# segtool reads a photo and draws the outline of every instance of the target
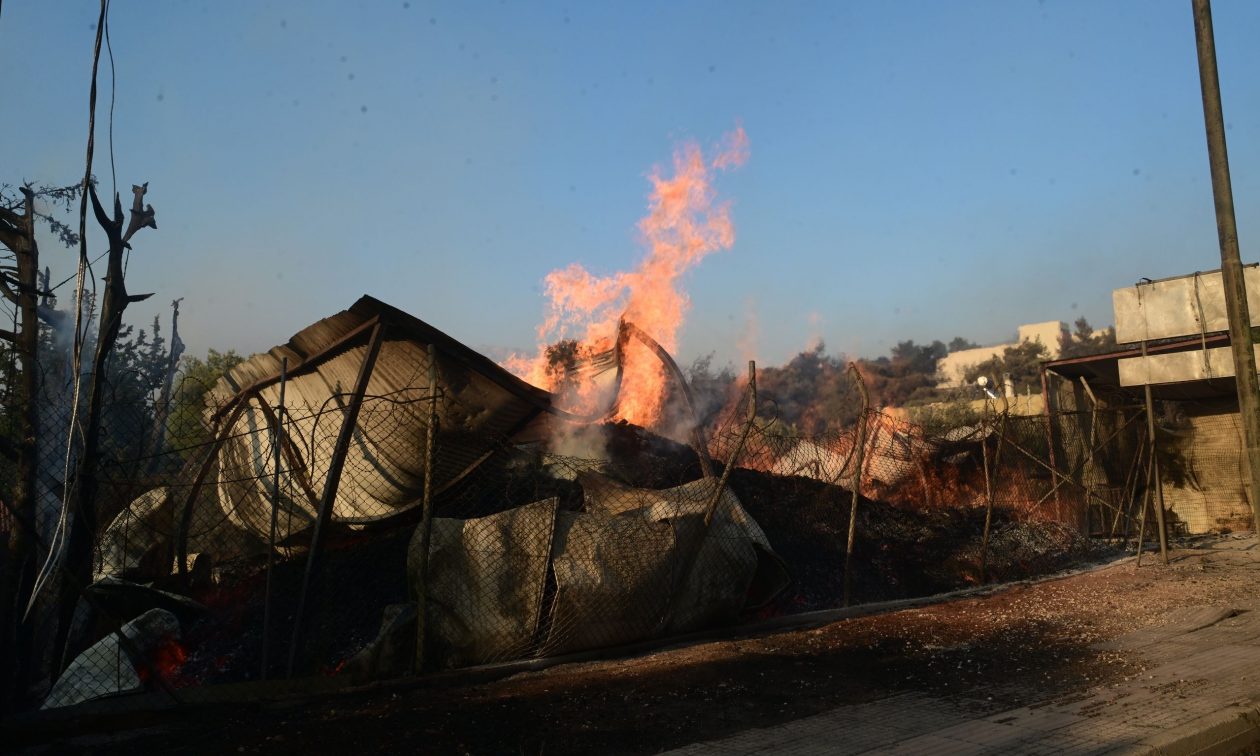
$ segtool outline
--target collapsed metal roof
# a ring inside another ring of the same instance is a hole
[[[344,458],[344,467],[331,512],[334,521],[356,526],[385,520],[415,508],[424,487],[425,430],[429,408],[429,346],[434,348],[439,415],[432,485],[437,492],[463,478],[539,415],[551,409],[551,393],[528,384],[474,350],[419,319],[369,296],[363,296],[352,307],[307,327],[283,344],[246,360],[218,382],[206,395],[206,416],[223,439],[218,461],[219,504],[235,523],[261,535],[269,530],[276,472],[271,443],[283,384],[286,417],[281,438],[279,541],[313,524],[330,467],[336,438],[350,412],[353,391],[374,337],[380,339],[378,356],[370,370],[356,428]]]

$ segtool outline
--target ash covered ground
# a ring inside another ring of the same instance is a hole
[[[979,584],[985,508],[918,507],[864,499],[859,500],[851,591],[853,604],[926,596]],[[742,619],[748,621],[842,606],[846,535],[852,496],[847,489],[809,478],[780,476],[739,467],[731,471],[729,487],[763,529],[792,580],[773,603]],[[378,633],[383,607],[408,600],[406,549],[414,527],[404,525],[376,534],[346,534],[330,542],[311,590],[297,674],[334,674]],[[170,675],[177,687],[258,679],[262,664],[265,574],[256,560],[233,571],[228,580],[195,596],[212,610],[185,632],[186,663]],[[987,582],[1001,582],[1050,573],[1109,554],[1108,549],[1057,523],[1017,521],[1009,510],[998,508],[993,513],[987,565]],[[436,502],[438,516],[481,516],[556,495],[562,508],[579,509],[582,499],[580,484],[557,475],[538,459],[527,454],[503,458]],[[627,484],[647,488],[663,488],[700,477],[700,466],[693,450],[624,423],[607,426],[609,460],[601,469]],[[272,574],[269,676],[284,676],[306,559],[302,556],[278,562]],[[580,463],[561,460],[561,467]]]

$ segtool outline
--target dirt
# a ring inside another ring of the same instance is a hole
[[[949,697],[982,713],[1031,704],[1142,673],[1141,659],[1093,648],[1091,644],[1152,623],[1169,610],[1186,605],[1227,604],[1233,597],[1254,595],[1260,587],[1260,573],[1253,560],[1231,560],[1210,541],[1200,540],[1174,553],[1172,565],[1164,568],[1149,557],[1139,570],[1129,561],[1069,577],[1004,589],[992,594],[832,623],[822,627],[700,644],[623,659],[564,665],[484,684],[386,690],[281,704],[186,710],[173,719],[139,732],[67,735],[35,745],[33,752],[80,753],[164,752],[182,753],[350,751],[472,753],[647,753],[793,720],[843,704],[874,700],[908,690]]]

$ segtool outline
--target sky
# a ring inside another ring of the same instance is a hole
[[[987,345],[1011,339],[1018,324],[1085,317],[1096,326],[1112,323],[1110,291],[1139,281],[1220,267],[1189,0],[1112,2],[623,2],[170,2],[113,0],[109,28],[114,61],[102,57],[95,172],[106,189],[112,186],[108,121],[113,94],[113,164],[125,202],[130,184],[148,181],[159,227],[134,238],[126,285],[156,296],[127,313],[140,328],[182,296],[180,330],[192,356],[213,349],[258,352],[369,293],[490,354],[532,347],[545,310],[542,281],[549,271],[577,262],[598,275],[632,268],[644,253],[635,224],[646,212],[650,173],[688,139],[707,147],[740,124],[751,142],[748,164],[715,178],[719,200],[729,202],[737,239],[684,276],[691,306],[678,348],[683,362],[712,351],[720,364],[750,357],[775,365],[822,339],[830,353],[876,357],[899,341],[967,338]],[[0,20],[0,181],[71,184],[83,175],[96,2],[4,0]],[[1260,200],[1260,2],[1217,0],[1213,11],[1242,257],[1253,262]],[[41,253],[57,281],[71,273],[75,254],[46,236]],[[100,234],[88,238],[91,257],[105,248]]]

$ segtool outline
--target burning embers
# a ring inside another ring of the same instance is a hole
[[[726,135],[721,145],[708,158],[695,143],[684,144],[673,153],[673,176],[663,176],[659,168],[652,170],[648,213],[638,224],[647,254],[635,270],[599,277],[577,263],[547,274],[544,285],[549,298],[548,315],[538,330],[539,354],[532,359],[515,357],[504,363],[508,370],[559,395],[565,409],[591,414],[610,399],[606,384],[597,383],[596,377],[609,363],[608,355],[617,353],[622,375],[613,418],[649,428],[661,428],[667,377],[660,359],[640,341],[622,338],[621,320],[632,322],[672,353],[690,301],[679,285],[683,275],[711,253],[732,247],[735,235],[728,202],[718,202],[712,183],[714,172],[742,166],[749,154],[749,141],[742,127]],[[584,370],[572,370],[575,365],[595,366]]]

